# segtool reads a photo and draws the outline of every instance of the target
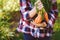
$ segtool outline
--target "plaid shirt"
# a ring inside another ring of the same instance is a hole
[[[29,25],[30,23],[31,22],[27,21],[29,18],[28,12],[32,9],[32,6],[30,0],[20,0],[20,9],[21,17],[18,28],[17,27],[18,32],[26,33],[32,35],[34,37],[39,37],[37,38],[44,36],[49,36],[47,37],[52,36],[53,28],[53,24],[54,24],[58,14],[57,5],[56,0],[52,0],[52,6],[51,10],[48,15],[49,17],[49,21],[47,25],[47,27],[42,30],[42,28],[36,28],[35,25]]]

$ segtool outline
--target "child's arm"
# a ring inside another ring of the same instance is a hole
[[[58,15],[57,3],[57,1],[56,0],[52,0],[52,6],[51,10],[49,14],[49,22],[48,22],[50,26],[54,26],[52,25],[54,24],[56,19]]]
[[[37,13],[39,13],[36,11],[38,10],[36,9],[41,10],[43,7],[43,5],[40,0],[37,0],[35,3],[35,4],[34,8],[30,11],[29,10],[29,15],[31,18]],[[37,6],[37,8],[35,7]],[[36,5],[36,4],[37,4],[37,5]]]
[[[31,9],[31,5],[30,1],[25,1],[27,0],[24,1],[20,0],[20,10],[23,16],[24,20],[28,20],[28,18],[32,18],[37,12],[36,7],[35,5],[30,11],[29,8],[26,7],[30,7]],[[41,10],[43,7],[43,5],[38,3],[39,5],[38,4],[38,9]],[[37,0],[37,1],[38,1],[39,0]],[[27,6],[27,4],[28,4],[28,5]],[[39,8],[40,8],[41,9],[39,9]]]

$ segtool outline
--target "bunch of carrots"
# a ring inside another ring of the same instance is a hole
[[[41,0],[42,3],[44,7],[40,10],[37,9],[37,12],[38,16],[32,21],[36,24],[39,24],[43,21],[41,20],[45,20],[47,23],[49,19],[48,18],[48,12],[50,11],[47,11],[51,9],[49,7],[52,6],[48,3],[51,1],[47,0]],[[37,3],[35,6],[37,7]],[[46,4],[46,2],[47,2],[47,3]],[[49,5],[50,5],[51,6],[49,6]]]

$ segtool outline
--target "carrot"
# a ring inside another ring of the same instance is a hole
[[[44,17],[46,21],[47,23],[49,19],[48,20],[48,16],[47,12],[44,13]]]
[[[35,19],[34,21],[36,24],[40,24],[42,20],[41,14],[40,16],[38,13],[38,15]]]

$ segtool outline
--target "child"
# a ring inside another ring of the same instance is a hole
[[[21,13],[21,20],[20,21],[19,27],[17,29],[19,32],[22,32],[24,36],[23,37],[24,37],[24,40],[51,40],[51,36],[52,36],[53,24],[54,24],[57,17],[58,10],[57,10],[57,4],[56,4],[56,0],[51,0],[52,1],[52,8],[51,8],[51,11],[49,12],[48,17],[49,17],[49,21],[48,20],[47,27],[46,27],[44,29],[43,28],[35,27],[35,25],[31,25],[30,23],[31,23],[31,20],[30,20],[33,16],[38,15],[36,14],[38,12],[36,11],[36,6],[32,7],[31,4],[30,0],[20,0],[20,13]],[[38,10],[41,10],[43,7],[42,3],[38,3]],[[40,0],[37,0],[37,2]],[[43,23],[43,24],[46,24],[46,23]],[[36,3],[36,2],[35,3]],[[43,30],[42,30],[43,29]]]

